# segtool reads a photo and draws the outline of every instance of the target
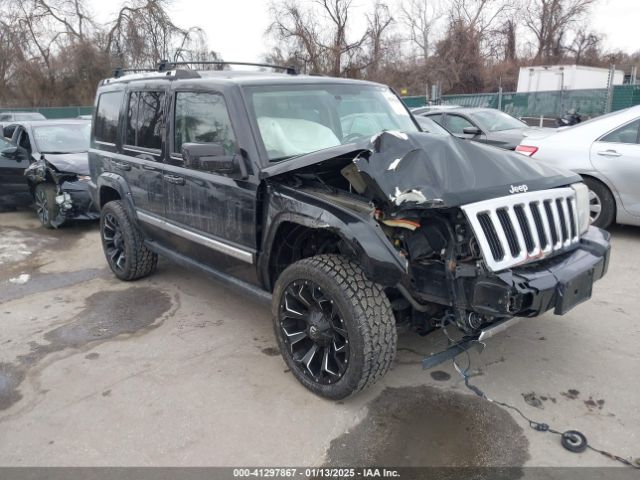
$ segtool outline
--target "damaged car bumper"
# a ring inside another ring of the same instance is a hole
[[[64,181],[59,188],[59,194],[56,198],[56,202],[59,207],[60,215],[66,220],[72,219],[77,220],[98,220],[100,215],[91,195],[88,182],[84,180],[77,181]]]
[[[576,248],[564,254],[530,266],[515,268],[494,274],[489,277],[476,280],[472,288],[471,307],[476,312],[494,316],[513,315],[530,317],[539,315],[550,310],[559,315],[564,314],[577,305],[591,298],[593,282],[604,276],[607,270],[610,254],[609,233],[591,226],[588,231],[582,236]]]

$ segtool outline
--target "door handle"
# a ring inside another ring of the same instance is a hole
[[[152,171],[158,171],[158,168],[150,165],[143,165],[143,169],[145,170]]]
[[[166,174],[162,177],[169,183],[170,183],[178,185],[184,185],[185,183],[185,178],[177,175],[168,175]]]
[[[113,161],[112,162],[114,166],[114,167],[120,170],[127,171],[131,170],[131,165],[125,162]]]
[[[601,156],[616,157],[621,157],[619,156],[623,155],[614,150],[605,150],[603,151],[598,151],[597,154]]]

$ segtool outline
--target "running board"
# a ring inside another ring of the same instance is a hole
[[[214,268],[199,263],[189,258],[163,246],[153,241],[145,240],[145,244],[149,249],[162,256],[167,258],[173,262],[186,267],[200,271],[211,277],[224,285],[240,291],[253,297],[263,302],[271,304],[272,296],[269,292],[249,283],[226,274]]]
[[[519,322],[524,317],[513,317],[495,323],[483,329],[478,333],[472,336],[465,337],[459,342],[452,345],[448,348],[423,359],[422,364],[423,369],[429,369],[455,357],[471,348],[475,345],[483,348],[482,342],[509,327]]]

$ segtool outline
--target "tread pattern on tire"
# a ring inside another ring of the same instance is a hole
[[[158,256],[144,245],[142,234],[134,225],[121,201],[111,201],[103,206],[103,211],[110,208],[118,220],[125,239],[125,245],[131,245],[131,251],[127,250],[127,255],[133,255],[132,262],[127,261],[127,272],[122,276],[118,275],[119,278],[127,281],[140,279],[149,275],[154,272],[157,266]]]
[[[367,279],[362,269],[355,263],[342,256],[333,254],[315,256],[301,260],[298,264],[305,264],[319,269],[335,279],[338,287],[343,290],[357,312],[356,321],[364,339],[363,373],[359,383],[351,395],[372,385],[388,371],[395,357],[397,342],[397,331],[394,317],[390,303],[382,287]]]

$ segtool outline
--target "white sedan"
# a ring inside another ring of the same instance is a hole
[[[591,214],[592,224],[605,229],[613,222],[640,226],[640,105],[595,118],[572,127],[562,128],[551,134],[526,137],[515,150],[538,161],[571,170],[581,175],[590,189]]]

